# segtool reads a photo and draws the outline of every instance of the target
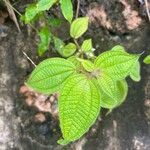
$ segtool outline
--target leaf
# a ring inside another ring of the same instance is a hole
[[[80,61],[83,67],[86,71],[90,72],[94,71],[95,68],[93,63],[91,61],[78,58],[77,57],[78,61]]]
[[[127,52],[119,51],[110,51],[106,52],[102,53],[104,54],[99,55],[95,61],[95,66],[100,69],[101,72],[111,76],[113,79],[118,80],[124,79],[126,77],[130,74],[132,68],[137,62],[139,58],[139,55],[131,54],[125,53]]]
[[[76,56],[72,56],[67,59],[67,60],[71,61],[76,67],[77,71],[78,70],[81,68],[81,64],[77,57]]]
[[[78,139],[89,130],[89,129],[95,121],[99,113],[100,109],[100,95],[96,85],[91,81],[89,79],[88,81],[86,76],[81,74],[77,74],[68,78],[66,81],[63,89],[58,102],[59,110],[60,125],[63,136],[65,143],[70,143],[68,142],[74,141]],[[59,141],[60,144],[64,144],[63,140]]]
[[[36,4],[30,4],[26,9],[25,14],[23,18],[23,20],[26,22],[24,23],[28,23],[32,21],[38,13],[39,12],[36,6]]]
[[[68,20],[71,24],[71,22],[73,18],[73,8],[72,1],[70,0],[60,0],[61,8],[63,14],[67,21]]]
[[[56,37],[53,37],[54,43],[55,48],[58,53],[62,56],[63,56],[62,48],[65,46],[65,43],[60,39]]]
[[[125,51],[124,47],[120,45],[117,45],[115,46],[110,50],[115,51],[120,51],[124,52]]]
[[[44,27],[40,30],[39,35],[41,40],[38,46],[38,52],[39,56],[41,56],[48,50],[51,39],[51,34],[48,28],[49,27]]]
[[[62,24],[62,20],[58,18],[47,18],[49,25],[53,27],[58,27]]]
[[[51,58],[45,60],[38,65],[32,73],[27,82],[27,85],[37,91],[41,93],[48,94],[49,94],[60,91],[62,87],[65,80],[71,75],[75,73],[75,69],[76,69],[74,65],[69,61],[62,58]]]
[[[100,102],[101,107],[109,109],[112,109],[119,106],[125,99],[127,95],[128,91],[128,86],[125,80],[121,80],[123,81],[116,81],[116,90],[115,88],[117,95],[118,95],[116,99],[114,99],[108,95],[101,89],[101,104]]]
[[[136,63],[135,64],[132,68],[130,74],[131,79],[138,82],[139,81],[141,80],[140,71],[140,65],[139,61]]]
[[[71,37],[75,38],[76,40],[78,38],[85,33],[88,28],[88,17],[81,17],[83,18],[78,18],[72,22],[70,30],[70,33]]]
[[[108,95],[115,100],[117,99],[117,95],[116,88],[117,88],[116,81],[115,81],[109,76],[105,74],[101,75],[101,73],[98,78],[97,76],[98,83],[101,89],[103,89],[104,92]]]
[[[76,45],[74,43],[70,43],[68,44],[61,49],[64,57],[68,57],[74,54],[76,50]]]
[[[53,5],[54,4],[58,1],[56,0],[39,0],[36,6],[37,6],[38,11],[42,11],[49,10]]]
[[[146,64],[150,64],[150,55],[148,55],[144,60],[145,65]]]
[[[23,16],[23,21],[24,19],[25,23],[30,23],[36,16],[38,14],[43,11],[51,9],[49,8],[53,6],[52,5],[56,3],[58,1],[56,0],[40,0],[35,4],[31,4],[27,7],[25,12],[25,16]]]
[[[86,40],[85,40],[82,45],[81,48],[84,52],[88,52],[92,50],[92,40],[90,39]]]

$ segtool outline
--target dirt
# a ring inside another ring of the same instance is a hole
[[[106,110],[104,110],[88,133],[78,141],[65,147],[59,146],[57,141],[61,135],[57,118],[55,117],[49,112],[41,110],[41,105],[37,104],[37,106],[33,105],[37,99],[34,94],[34,102],[32,103],[26,101],[27,97],[19,92],[26,79],[34,67],[26,58],[23,54],[22,51],[29,55],[36,64],[45,58],[39,58],[36,51],[37,47],[38,38],[34,30],[22,25],[21,28],[22,33],[18,33],[17,29],[13,22],[10,19],[6,18],[4,23],[0,25],[0,107],[0,150],[24,150],[28,149],[33,150],[102,150],[150,150],[150,70],[150,66],[143,64],[141,58],[141,74],[142,78],[141,81],[136,83],[128,79],[129,89],[129,93],[127,99],[122,105],[107,116],[104,115]],[[117,44],[122,44],[130,53],[140,53],[145,51],[143,57],[150,53],[150,24],[145,14],[144,5],[137,1],[133,1],[125,0],[121,1],[113,0],[110,2],[100,0],[94,1],[86,0],[81,0],[80,16],[88,15],[91,19],[91,23],[88,31],[84,37],[87,38],[91,37],[93,40],[93,44],[96,49],[96,53],[97,55],[106,50],[108,50]],[[48,52],[45,57],[52,57],[57,54]],[[68,40],[68,36],[63,31],[60,36],[64,36],[64,39]],[[25,5],[20,5],[18,0],[19,10],[23,11]],[[51,106],[46,104],[47,107]]]

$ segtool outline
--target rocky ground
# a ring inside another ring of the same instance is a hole
[[[107,116],[101,115],[95,124],[85,136],[77,142],[65,147],[59,146],[57,143],[57,139],[61,136],[57,116],[57,95],[53,95],[49,97],[44,96],[34,92],[24,86],[24,82],[34,67],[27,59],[23,52],[25,52],[36,64],[44,58],[38,58],[36,50],[38,38],[34,31],[28,27],[20,24],[21,32],[18,31],[15,25],[4,12],[2,18],[0,14],[0,150],[52,150],[150,150],[150,66],[143,64],[141,58],[141,74],[142,78],[140,82],[136,83],[128,79],[129,89],[129,93],[127,99],[122,105]],[[150,53],[150,24],[148,20],[144,4],[141,3],[144,1],[132,0],[112,0],[111,2],[100,0],[81,0],[80,15],[89,16],[90,20],[90,28],[84,37],[93,37],[93,46],[97,49],[96,54],[99,54],[104,51],[109,49],[115,45],[118,44],[125,46],[128,51],[132,53],[140,53],[145,51],[143,57]],[[25,5],[25,1],[22,2],[18,0],[14,6],[16,5],[19,11],[23,12]],[[68,36],[61,26],[58,33],[65,39],[68,40]],[[49,52],[46,57],[51,57],[56,54]]]

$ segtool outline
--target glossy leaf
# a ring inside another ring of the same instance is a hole
[[[100,95],[96,85],[91,81],[86,79],[88,78],[84,75],[78,74],[72,76],[66,80],[64,87],[61,94],[58,102],[59,110],[60,125],[62,133],[63,133],[63,140],[59,140],[60,145],[65,143],[65,144],[78,139],[84,134],[88,131],[91,126],[95,121],[99,113],[100,109]]]
[[[64,57],[68,57],[74,54],[76,50],[76,45],[74,43],[70,43],[68,44],[61,49]]]
[[[106,93],[105,92],[102,88],[101,90],[101,104],[100,102],[101,107],[109,109],[112,109],[119,106],[122,102],[123,103],[127,95],[128,91],[128,86],[125,80],[121,80],[123,81],[116,81],[116,90],[115,88],[117,95],[117,97],[115,99],[111,97]]]
[[[150,64],[150,55],[148,55],[144,60],[145,65],[146,64]]]
[[[74,65],[69,61],[62,58],[50,58],[45,60],[38,65],[32,73],[30,77],[27,82],[27,85],[32,88],[41,93],[48,94],[49,94],[60,91],[62,86],[63,86],[64,81],[71,75],[75,73],[75,69],[76,69]]]
[[[73,9],[72,0],[60,0],[61,8],[63,14],[67,21],[68,20],[71,24],[71,22],[73,18]]]
[[[99,55],[95,61],[95,66],[99,68],[101,71],[102,72],[106,74],[111,75],[112,78],[116,80],[120,80],[123,79],[129,75],[133,66],[136,64],[139,58],[139,55],[131,54],[129,54],[123,51],[109,51],[107,52],[102,53],[104,54]]]
[[[90,39],[86,40],[85,40],[82,45],[81,48],[84,52],[88,52],[92,50],[92,40]]]
[[[40,38],[41,40],[38,46],[38,53],[40,57],[42,55],[48,50],[51,39],[51,34],[48,28],[47,27],[43,27],[39,33]]]
[[[130,74],[131,79],[138,82],[139,81],[141,80],[140,71],[140,65],[139,61],[136,63],[135,64],[132,68]]]
[[[75,38],[76,39],[83,35],[86,31],[88,28],[88,17],[81,17],[83,18],[78,18],[72,22],[70,32],[71,37]]]

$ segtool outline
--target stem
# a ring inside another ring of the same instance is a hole
[[[7,6],[8,5],[21,17],[23,16],[20,12],[11,5],[5,0],[3,0],[6,4],[7,2]],[[30,23],[28,23],[30,27],[31,25],[32,29],[34,29],[38,34],[38,30]]]
[[[148,1],[147,0],[143,0],[145,1],[146,9],[149,21],[150,21],[150,14],[148,5]]]
[[[83,54],[84,54],[77,40],[75,39],[73,39],[75,44],[76,44],[77,48],[78,48],[79,54],[81,57],[82,58],[83,58]]]
[[[75,38],[74,41],[79,51],[81,49],[77,40]]]
[[[23,51],[22,52],[28,60],[32,63],[35,68],[36,66],[36,65],[28,55]]]
[[[77,19],[79,14],[80,4],[80,0],[77,0],[77,7],[76,14],[75,18]]]

